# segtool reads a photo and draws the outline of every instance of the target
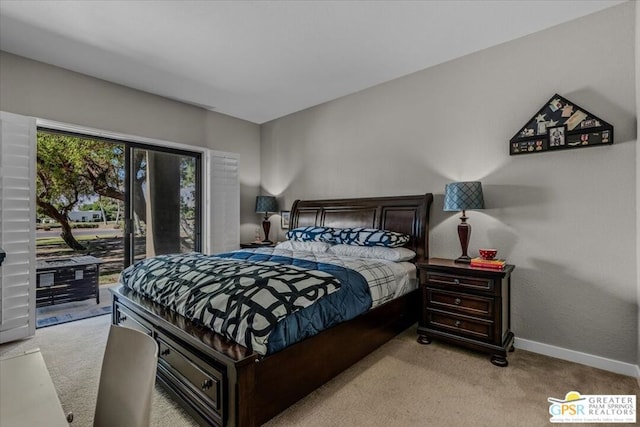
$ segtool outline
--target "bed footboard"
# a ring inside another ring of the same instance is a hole
[[[112,290],[113,300],[112,323],[140,330],[155,338],[159,347],[157,374],[157,380],[202,425],[226,426],[255,425],[239,407],[239,396],[245,402],[253,397],[254,365],[258,355],[212,332],[200,327],[123,287]]]
[[[156,339],[159,346],[157,380],[201,425],[226,426],[259,426],[349,367],[417,321],[419,301],[419,292],[415,291],[272,355],[263,358],[241,346],[197,325],[122,286],[112,290],[113,298],[112,322],[143,331]]]

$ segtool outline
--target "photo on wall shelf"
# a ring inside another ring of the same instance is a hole
[[[284,229],[289,229],[290,211],[282,211],[280,212],[281,218],[281,228]]]
[[[549,144],[548,144],[550,148],[557,148],[561,147],[565,145],[565,126],[554,126],[556,127],[551,127],[547,129],[548,135]]]
[[[555,94],[529,121],[518,133],[511,138],[509,145],[510,155],[528,154],[563,149],[570,149],[591,146],[613,144],[613,126],[610,124],[557,94]]]

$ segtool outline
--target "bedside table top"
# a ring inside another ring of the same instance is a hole
[[[256,242],[252,242],[248,243],[240,243],[240,248],[252,248],[271,247],[275,247],[277,243],[273,242],[268,243]]]
[[[458,263],[451,259],[435,258],[429,258],[427,261],[415,263],[417,267],[422,269],[446,271],[456,270],[461,273],[474,274],[478,273],[492,275],[499,275],[503,277],[509,274],[514,270],[515,266],[511,264],[507,264],[503,270],[488,268],[471,267],[470,264]]]

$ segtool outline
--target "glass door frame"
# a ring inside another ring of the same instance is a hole
[[[123,234],[124,242],[124,269],[134,262],[135,252],[135,240],[133,204],[133,188],[132,181],[135,174],[134,165],[132,161],[133,153],[135,149],[160,152],[194,158],[196,162],[195,173],[196,189],[195,206],[194,252],[202,252],[202,194],[203,190],[202,175],[202,153],[194,151],[190,151],[135,142],[125,142],[125,201],[124,205],[125,217]]]

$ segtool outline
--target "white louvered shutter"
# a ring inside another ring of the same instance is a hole
[[[0,269],[0,343],[21,339],[35,334],[35,177],[36,153],[36,119],[3,112],[0,112],[0,246],[6,251],[6,258]]]
[[[209,226],[208,252],[214,254],[231,250],[238,249],[240,237],[240,209],[239,178],[238,174],[239,158],[238,154],[209,151],[207,156],[209,169],[209,199],[206,204],[208,208],[206,214]]]

